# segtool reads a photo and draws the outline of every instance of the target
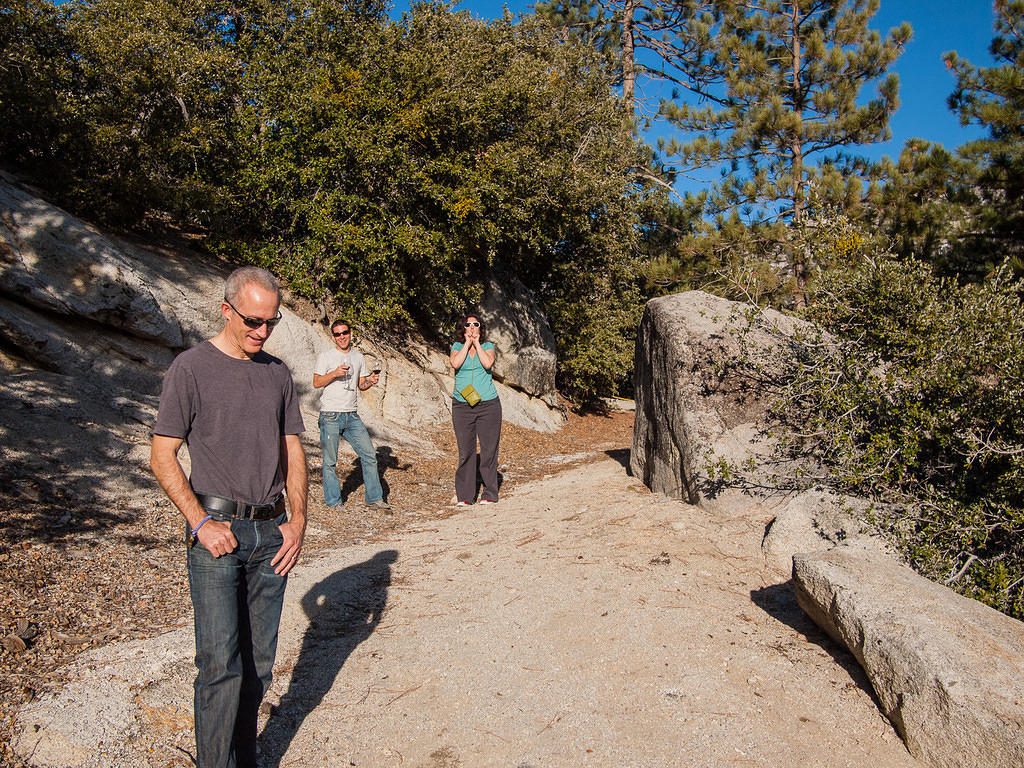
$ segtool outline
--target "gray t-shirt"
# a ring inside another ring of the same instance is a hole
[[[154,434],[185,439],[191,458],[190,486],[197,492],[214,494],[251,504],[272,503],[284,489],[284,478],[280,465],[280,442],[283,435],[303,433],[304,426],[291,373],[282,361],[262,351],[250,359],[237,359],[223,353],[207,340],[177,356],[165,375]]]

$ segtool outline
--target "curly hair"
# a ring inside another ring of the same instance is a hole
[[[479,329],[480,333],[479,337],[481,344],[487,340],[487,334],[485,322],[479,313],[474,311],[467,311],[461,317],[455,330],[455,341],[465,344],[465,326],[471,316],[481,323]]]

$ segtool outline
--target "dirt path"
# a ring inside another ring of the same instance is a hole
[[[476,505],[439,521],[433,512],[395,534],[324,554],[294,577],[290,585],[264,742],[264,766],[412,766],[416,768],[599,766],[918,766],[878,710],[855,663],[805,619],[782,575],[765,569],[759,545],[770,511],[737,503],[722,515],[648,493],[617,460],[601,456],[593,462],[519,487],[495,506]],[[46,754],[79,755],[77,765],[186,765],[191,671],[189,627],[160,640],[104,650],[104,659],[81,657],[60,701],[42,700],[24,722],[40,725],[36,758],[44,765]],[[109,734],[101,751],[74,742],[98,738],[81,722],[115,722],[127,715],[128,731]],[[126,697],[124,713],[83,710]]]

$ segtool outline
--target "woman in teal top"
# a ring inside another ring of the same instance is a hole
[[[467,314],[459,324],[450,355],[450,362],[455,371],[455,380],[452,405],[452,419],[458,445],[459,461],[455,474],[456,504],[463,505],[472,503],[476,500],[477,480],[477,444],[479,440],[479,472],[483,485],[480,503],[495,503],[498,499],[498,478],[497,467],[502,417],[502,408],[492,377],[492,371],[496,358],[496,351],[493,343],[486,341],[486,329],[478,314]],[[471,395],[468,402],[463,392],[467,386],[472,386],[480,400],[473,405],[475,398]]]

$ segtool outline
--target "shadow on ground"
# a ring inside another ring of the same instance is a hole
[[[388,470],[401,471],[407,471],[412,465],[408,462],[403,464],[392,447],[385,445],[376,448],[378,478],[379,477],[385,501],[389,499],[391,492],[391,488],[387,478]],[[364,487],[363,473],[361,461],[358,457],[352,460],[350,469],[341,484],[341,505],[347,504],[350,495]],[[339,458],[339,467],[342,465]]]
[[[391,582],[391,565],[399,558],[396,550],[382,550],[371,559],[336,572],[311,587],[302,598],[301,605],[310,622],[305,634],[289,686],[263,732],[262,741],[265,768],[278,768],[305,719],[322,702],[348,658],[358,645],[370,637],[381,620]]]
[[[809,642],[823,649],[850,676],[851,682],[871,696],[880,711],[884,711],[866,674],[850,651],[842,645],[836,642],[815,624],[800,607],[794,589],[792,579],[784,583],[772,585],[751,591],[752,602],[774,618],[796,630]]]
[[[625,449],[613,449],[604,451],[606,455],[619,463],[628,473],[630,470],[631,450],[627,448]]]

